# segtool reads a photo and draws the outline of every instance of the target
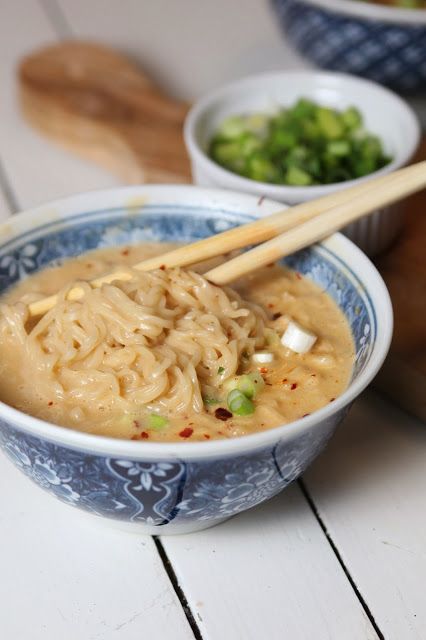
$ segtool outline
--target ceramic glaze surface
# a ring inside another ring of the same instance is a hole
[[[71,450],[23,433],[2,422],[0,424],[0,444],[6,454],[21,471],[37,484],[65,503],[85,510],[97,515],[124,521],[162,527],[171,523],[213,520],[228,517],[258,504],[278,493],[301,474],[322,449],[334,429],[337,419],[333,419],[313,433],[309,433],[300,438],[243,456],[220,458],[207,462],[202,460],[188,463],[172,461],[158,462],[112,458]]]
[[[313,2],[305,2],[298,0],[271,0],[286,36],[304,56],[322,68],[356,74],[404,92],[422,89],[426,86],[426,25],[416,23],[414,13],[412,23],[402,23],[365,18],[345,12],[330,10]]]
[[[189,523],[192,531],[249,508],[273,496],[301,474],[323,447],[347,409],[343,407],[327,418],[317,422],[314,428],[296,435],[290,439],[277,436],[272,444],[236,454],[186,459],[179,456],[179,444],[175,448],[176,456],[155,460],[149,456],[145,460],[141,449],[134,457],[113,457],[60,444],[20,429],[19,425],[0,420],[0,444],[5,453],[19,469],[40,486],[64,502],[95,514],[128,522],[172,531],[174,524]],[[25,275],[70,256],[92,249],[116,245],[152,241],[190,241],[221,231],[249,220],[247,216],[217,207],[181,205],[153,205],[102,210],[74,216],[64,221],[48,223],[23,233],[0,247],[0,290],[4,290]],[[286,261],[288,265],[311,278],[328,292],[343,310],[351,326],[356,345],[355,379],[367,365],[376,337],[376,318],[371,301],[364,287],[348,266],[325,246],[298,252]]]

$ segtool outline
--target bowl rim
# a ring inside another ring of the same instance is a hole
[[[373,309],[379,307],[376,341],[366,367],[336,400],[315,412],[299,420],[260,432],[235,438],[202,442],[152,442],[124,440],[100,435],[95,435],[56,425],[22,412],[0,401],[0,419],[31,436],[40,438],[70,449],[117,458],[121,457],[139,460],[194,460],[242,454],[274,445],[279,441],[290,440],[313,429],[319,422],[330,418],[352,402],[376,375],[386,356],[391,342],[393,326],[393,313],[390,297],[384,281],[373,264],[362,251],[340,233],[336,233],[319,244],[328,249],[362,281],[363,286],[370,297]],[[256,196],[220,189],[208,189],[191,185],[143,185],[135,187],[122,187],[79,194],[45,204],[15,215],[0,226],[0,246],[26,232],[30,225],[32,233],[47,220],[52,221],[52,212],[59,211],[54,220],[65,221],[80,213],[80,207],[89,215],[94,212],[95,201],[119,201],[124,209],[137,198],[142,198],[138,205],[149,204],[149,196],[156,203],[183,205],[196,204],[205,200],[220,206],[230,206],[240,213],[254,211],[262,206],[269,212],[283,209],[283,204],[269,199],[260,199]],[[363,278],[358,274],[364,272]]]
[[[372,21],[380,21],[388,23],[401,23],[416,27],[419,23],[422,25],[426,24],[426,9],[407,9],[382,5],[371,2],[362,2],[359,0],[345,0],[345,3],[340,0],[301,0],[300,4],[308,4],[313,5],[330,12],[342,14],[353,17],[366,19]]]
[[[342,189],[356,185],[405,166],[413,156],[420,142],[421,136],[421,129],[419,121],[414,111],[399,95],[387,88],[373,81],[344,73],[304,70],[281,71],[250,75],[219,87],[207,94],[193,105],[186,116],[184,124],[184,141],[192,162],[198,163],[209,176],[215,176],[219,183],[232,183],[232,189],[254,193],[265,192],[269,198],[286,201],[286,197],[292,202],[320,197],[338,189]],[[356,86],[360,92],[374,91],[379,95],[382,102],[393,103],[403,116],[407,119],[408,125],[403,149],[397,149],[391,162],[377,171],[362,177],[337,183],[299,187],[286,185],[277,185],[253,180],[227,170],[210,158],[201,147],[196,136],[196,128],[200,119],[211,106],[228,95],[252,87],[254,91],[256,83],[276,81],[287,82],[314,81],[336,89],[336,84],[340,84],[343,90],[346,85]]]

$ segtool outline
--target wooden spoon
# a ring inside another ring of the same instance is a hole
[[[105,46],[77,41],[66,41],[37,51],[24,59],[19,68],[19,95],[24,114],[33,126],[62,145],[84,157],[97,162],[129,183],[152,182],[190,182],[190,168],[182,137],[182,125],[189,105],[170,99],[154,86],[144,72],[125,56]]]

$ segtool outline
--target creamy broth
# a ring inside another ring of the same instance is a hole
[[[191,409],[159,411],[160,404],[119,405],[120,397],[113,402],[81,402],[77,388],[73,397],[61,398],[61,385],[53,377],[51,397],[39,388],[37,381],[41,370],[29,357],[24,347],[3,328],[0,334],[0,399],[24,412],[56,424],[86,432],[119,438],[149,441],[198,441],[239,436],[265,430],[303,417],[334,401],[347,387],[354,362],[354,347],[349,325],[333,300],[309,280],[278,265],[273,265],[259,270],[235,283],[233,287],[244,300],[230,302],[234,310],[248,300],[257,318],[257,327],[266,327],[267,345],[260,344],[263,337],[252,338],[253,329],[246,343],[273,353],[273,361],[265,364],[255,364],[250,353],[241,350],[234,374],[258,372],[266,383],[253,402],[254,414],[245,416],[232,415],[226,403],[230,380],[219,372],[225,367],[218,367],[211,379],[216,383],[202,386],[203,405],[199,407],[194,398]],[[112,270],[117,265],[131,265],[145,258],[165,252],[173,246],[169,244],[146,244],[138,246],[101,249],[64,262],[61,266],[49,268],[22,281],[3,296],[2,302],[8,305],[18,303],[18,307],[55,292],[73,281],[87,280]],[[295,320],[318,337],[309,353],[299,354],[283,346],[279,340],[290,320]],[[235,338],[225,318],[232,357]],[[122,357],[124,347],[118,341],[113,350]],[[151,416],[160,414],[162,424],[152,424]],[[103,360],[102,373],[109,376],[108,365]],[[130,376],[135,374],[133,364],[127,364]],[[80,365],[70,365],[78,376]],[[142,364],[135,368],[141,376]],[[25,324],[29,332],[32,322]],[[232,370],[227,366],[225,374]]]

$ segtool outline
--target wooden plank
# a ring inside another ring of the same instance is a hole
[[[391,406],[382,399],[370,392],[357,403],[327,450],[306,475],[306,484],[324,522],[349,571],[387,640],[418,640],[426,638],[426,613],[424,589],[426,582],[426,511],[425,507],[426,465],[426,430],[423,424]]]
[[[16,67],[20,59],[31,50],[48,42],[56,40],[56,34],[44,12],[36,0],[28,0],[24,2],[2,3],[0,7],[0,82],[2,89],[0,96],[0,158],[7,178],[17,198],[20,208],[24,208],[71,193],[116,185],[119,181],[107,173],[57,147],[32,130],[25,122],[20,112],[16,92]]]
[[[193,640],[193,634],[151,538],[124,533],[104,524],[101,519],[82,515],[78,511],[60,503],[31,483],[1,454],[0,459],[0,573],[0,600],[1,604],[0,637],[6,639],[20,639],[43,640],[47,638],[112,640],[118,637],[122,640]]]
[[[316,640],[357,640],[378,638],[366,616],[323,533],[297,486],[294,485],[282,494],[265,504],[212,529],[194,535],[162,538],[162,542],[169,557],[204,637],[211,640],[230,638],[281,640],[285,638],[296,640],[312,638]]]
[[[160,86],[172,95],[186,99],[193,99],[217,86],[246,75],[264,71],[306,67],[306,63],[291,49],[286,45],[273,12],[266,4],[257,0],[229,0],[218,2],[200,3],[199,0],[142,2],[138,0],[126,0],[124,6],[121,0],[110,0],[106,12],[104,0],[48,0],[49,4],[59,6],[74,36],[100,41],[119,48],[135,57]]]

